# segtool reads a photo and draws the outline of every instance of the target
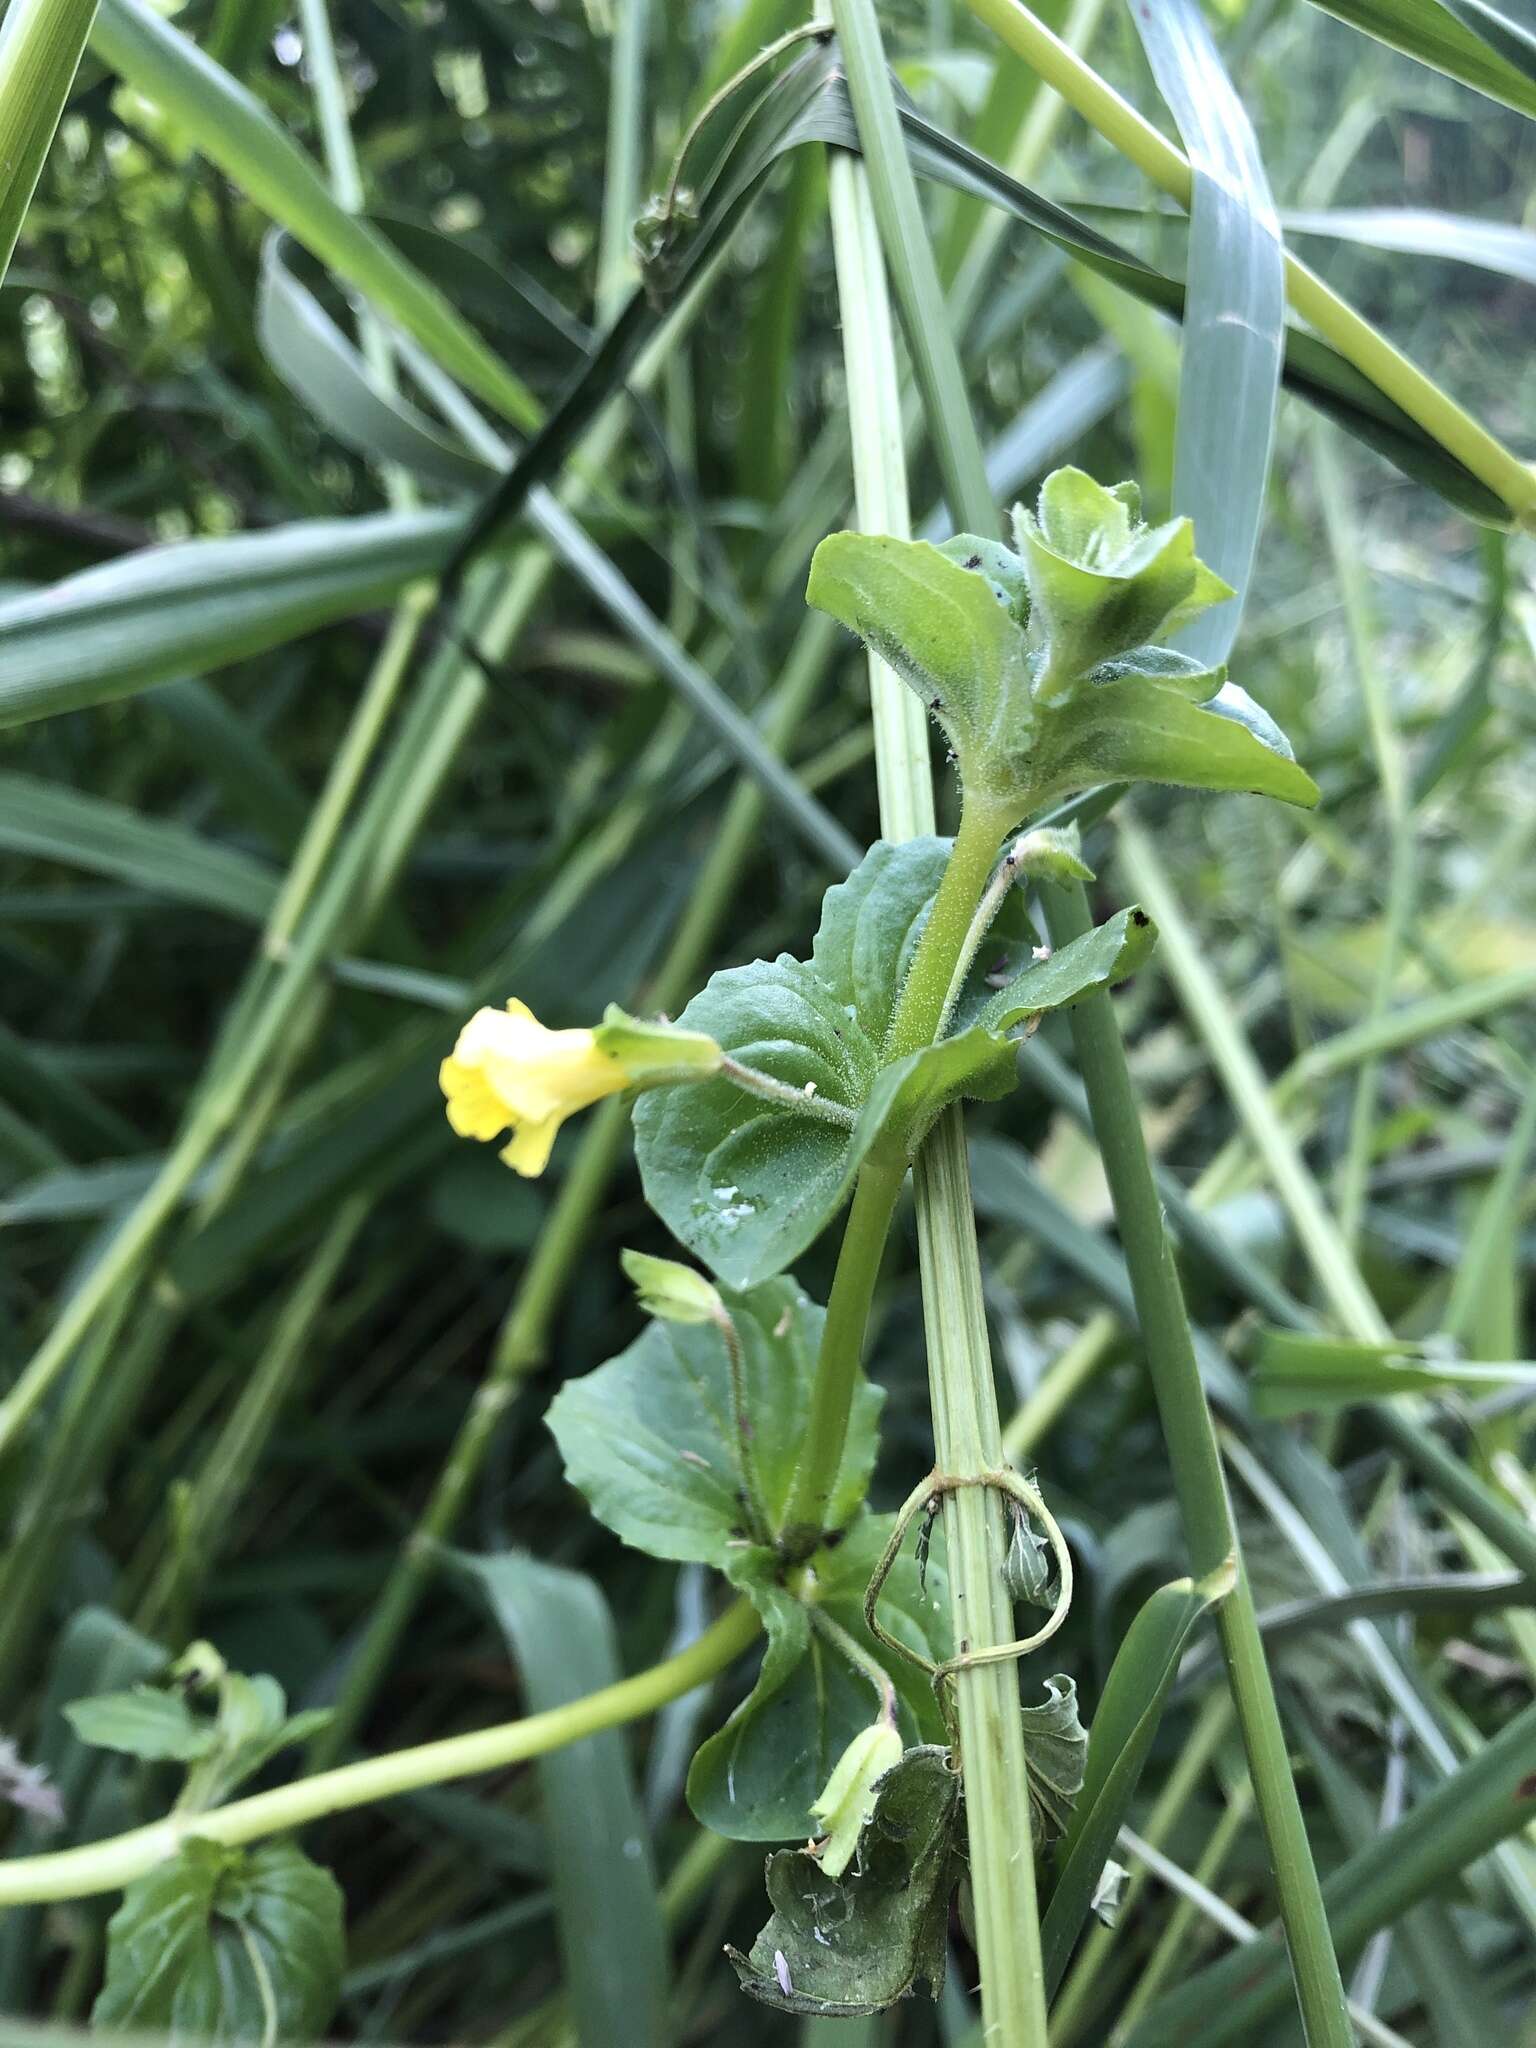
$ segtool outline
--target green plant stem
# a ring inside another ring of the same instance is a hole
[[[595,312],[600,329],[610,325],[634,281],[636,269],[631,234],[644,172],[644,69],[652,0],[625,0],[614,19],[602,206],[600,215]]]
[[[1286,291],[1291,306],[1407,414],[1505,502],[1514,518],[1529,526],[1536,518],[1536,469],[1520,460],[1299,260],[1285,254]],[[1097,131],[1160,188],[1188,210],[1193,194],[1193,172],[1186,157],[1020,0],[966,0],[971,12],[1019,55]]]
[[[962,1762],[985,2037],[1005,2048],[1043,2048],[1047,2035],[1029,1788],[1016,1672],[1010,1663],[962,1667],[952,1680]],[[949,1474],[977,1478],[1001,1465],[1002,1447],[961,1112],[953,1107],[941,1116],[914,1163],[914,1183],[936,1463]],[[860,159],[835,151],[829,161],[829,190],[848,391],[857,519],[863,530],[905,537],[910,533],[901,403],[884,266],[869,185],[870,154],[882,156],[881,177],[911,190],[911,172],[903,149],[883,146],[891,121],[880,111]],[[980,1650],[1010,1641],[1015,1629],[1002,1575],[1005,1547],[1003,1518],[985,1486],[964,1484],[946,1492],[943,1508],[953,1633],[958,1648]],[[928,733],[922,705],[876,657],[868,658],[882,829],[893,840],[933,831],[934,807]],[[932,292],[932,304],[905,307],[909,329],[934,316],[936,339],[950,338],[920,211],[904,197],[891,220],[906,219],[928,258],[918,273],[903,272],[914,293]],[[872,9],[865,7],[861,33],[843,55],[863,65],[854,105],[888,101],[891,89]],[[923,392],[931,430],[942,447],[974,432],[961,385],[957,401],[962,413],[939,429],[931,388]],[[961,492],[951,498],[958,516],[988,532],[996,520],[990,503]]]
[[[906,1173],[905,1150],[893,1146],[874,1155],[859,1175],[837,1262],[815,1373],[802,1452],[785,1512],[783,1539],[792,1554],[804,1554],[819,1541],[841,1463],[869,1314],[889,1227]],[[892,1017],[884,1057],[896,1060],[930,1043],[938,1029],[953,976],[971,936],[975,911],[987,888],[1000,839],[1008,821],[979,804],[966,809],[927,922]]]
[[[1200,1379],[1184,1299],[1147,1153],[1137,1104],[1111,1000],[1102,993],[1089,997],[1071,1012],[1073,1038],[1121,1236],[1194,1574],[1202,1578],[1231,1559],[1237,1566],[1235,1590],[1216,1607],[1216,1619],[1262,1825],[1268,1842],[1306,2038],[1313,2048],[1353,2048],[1344,1993],[1221,1466],[1215,1430]],[[1049,890],[1057,941],[1070,941],[1092,928],[1086,897],[1080,883]]]
[[[0,28],[0,281],[4,278],[29,205],[60,120],[96,11],[96,0],[11,0]]]
[[[813,1604],[806,1611],[812,1630],[821,1635],[874,1689],[881,1718],[893,1727],[896,1719],[896,1695],[894,1686],[883,1666],[822,1608]]]
[[[830,0],[830,13],[842,52],[877,228],[917,380],[925,401],[925,418],[952,508],[964,519],[969,504],[991,507],[991,493],[956,351],[948,327],[948,313],[906,151],[895,99],[891,90],[874,0]]]
[[[520,1763],[594,1734],[641,1718],[717,1676],[752,1643],[761,1624],[749,1603],[739,1599],[685,1650],[636,1675],[554,1709],[495,1726],[346,1765],[198,1814],[180,1814],[88,1846],[0,1863],[0,1906],[84,1897],[120,1888],[174,1854],[190,1836],[235,1846],[299,1828],[330,1815]]]
[[[857,1181],[838,1256],[812,1386],[801,1452],[779,1537],[790,1556],[808,1556],[825,1536],[828,1507],[842,1463],[849,1417],[858,1380],[869,1313],[893,1213],[907,1173],[907,1159],[901,1150],[893,1148],[867,1163]]]

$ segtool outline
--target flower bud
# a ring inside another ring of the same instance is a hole
[[[843,1752],[825,1788],[809,1810],[825,1827],[825,1836],[815,1848],[822,1869],[831,1877],[840,1877],[854,1856],[862,1830],[875,1813],[877,1782],[902,1758],[902,1741],[898,1731],[891,1721],[882,1718],[856,1735]]]
[[[639,1304],[646,1313],[661,1320],[685,1324],[720,1323],[728,1314],[716,1288],[698,1271],[680,1263],[625,1249],[620,1256],[621,1267],[636,1288]]]

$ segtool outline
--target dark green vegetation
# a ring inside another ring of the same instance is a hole
[[[0,25],[0,378],[0,1339],[0,1719],[14,1811],[0,1873],[0,2042],[139,2028],[188,2040],[977,2044],[1114,2043],[1518,2043],[1536,2025],[1536,1489],[1531,1480],[1533,558],[1535,39],[1509,0],[1105,4],[849,0],[738,80],[802,16],[778,0],[674,8],[635,0],[192,0],[170,26],[135,1],[13,0]],[[823,1107],[756,1106],[729,1076],[597,1104],[528,1181],[449,1131],[436,1071],[470,1012],[518,996],[552,1027],[678,1013]],[[1044,814],[1064,833],[1033,842],[968,977],[970,916],[1007,834]],[[1005,515],[1066,464],[1195,522],[1143,547],[1132,505],[1058,476],[1036,527]],[[722,1292],[635,1266],[624,1249],[707,1264]],[[797,1855],[813,1825],[860,1851],[841,1874]],[[1059,1627],[1017,1662],[974,1653]]]

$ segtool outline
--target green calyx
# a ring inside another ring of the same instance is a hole
[[[1107,489],[1076,469],[1063,469],[1046,479],[1035,510],[1015,509],[1017,552],[964,533],[939,546],[875,535],[835,533],[817,547],[808,588],[809,601],[858,633],[922,698],[950,741],[967,798],[1014,824],[1047,802],[1108,781],[1157,781],[1218,791],[1244,790],[1310,806],[1318,795],[1276,724],[1225,676],[1155,642],[1234,594],[1195,554],[1193,528],[1186,518],[1145,526],[1134,483]]]

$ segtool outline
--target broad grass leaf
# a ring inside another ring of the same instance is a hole
[[[0,773],[0,849],[109,877],[168,900],[188,902],[258,925],[270,911],[276,894],[275,876],[264,864],[174,822],[142,816],[126,806],[95,795],[21,774]]]
[[[205,674],[393,598],[405,584],[443,568],[463,530],[463,515],[444,510],[299,521],[258,533],[157,545],[63,579],[45,591],[0,599],[0,729],[107,701],[189,674]]]
[[[624,1730],[610,1729],[545,1754],[536,1764],[565,1975],[577,2040],[586,2048],[624,2041],[640,2048],[668,2048],[666,1943],[647,1828],[637,1795]],[[548,1712],[622,1677],[612,1619],[602,1592],[590,1578],[515,1551],[464,1559],[477,1578],[516,1656],[529,1711]],[[600,1931],[594,1932],[593,1914],[601,1909]]]

